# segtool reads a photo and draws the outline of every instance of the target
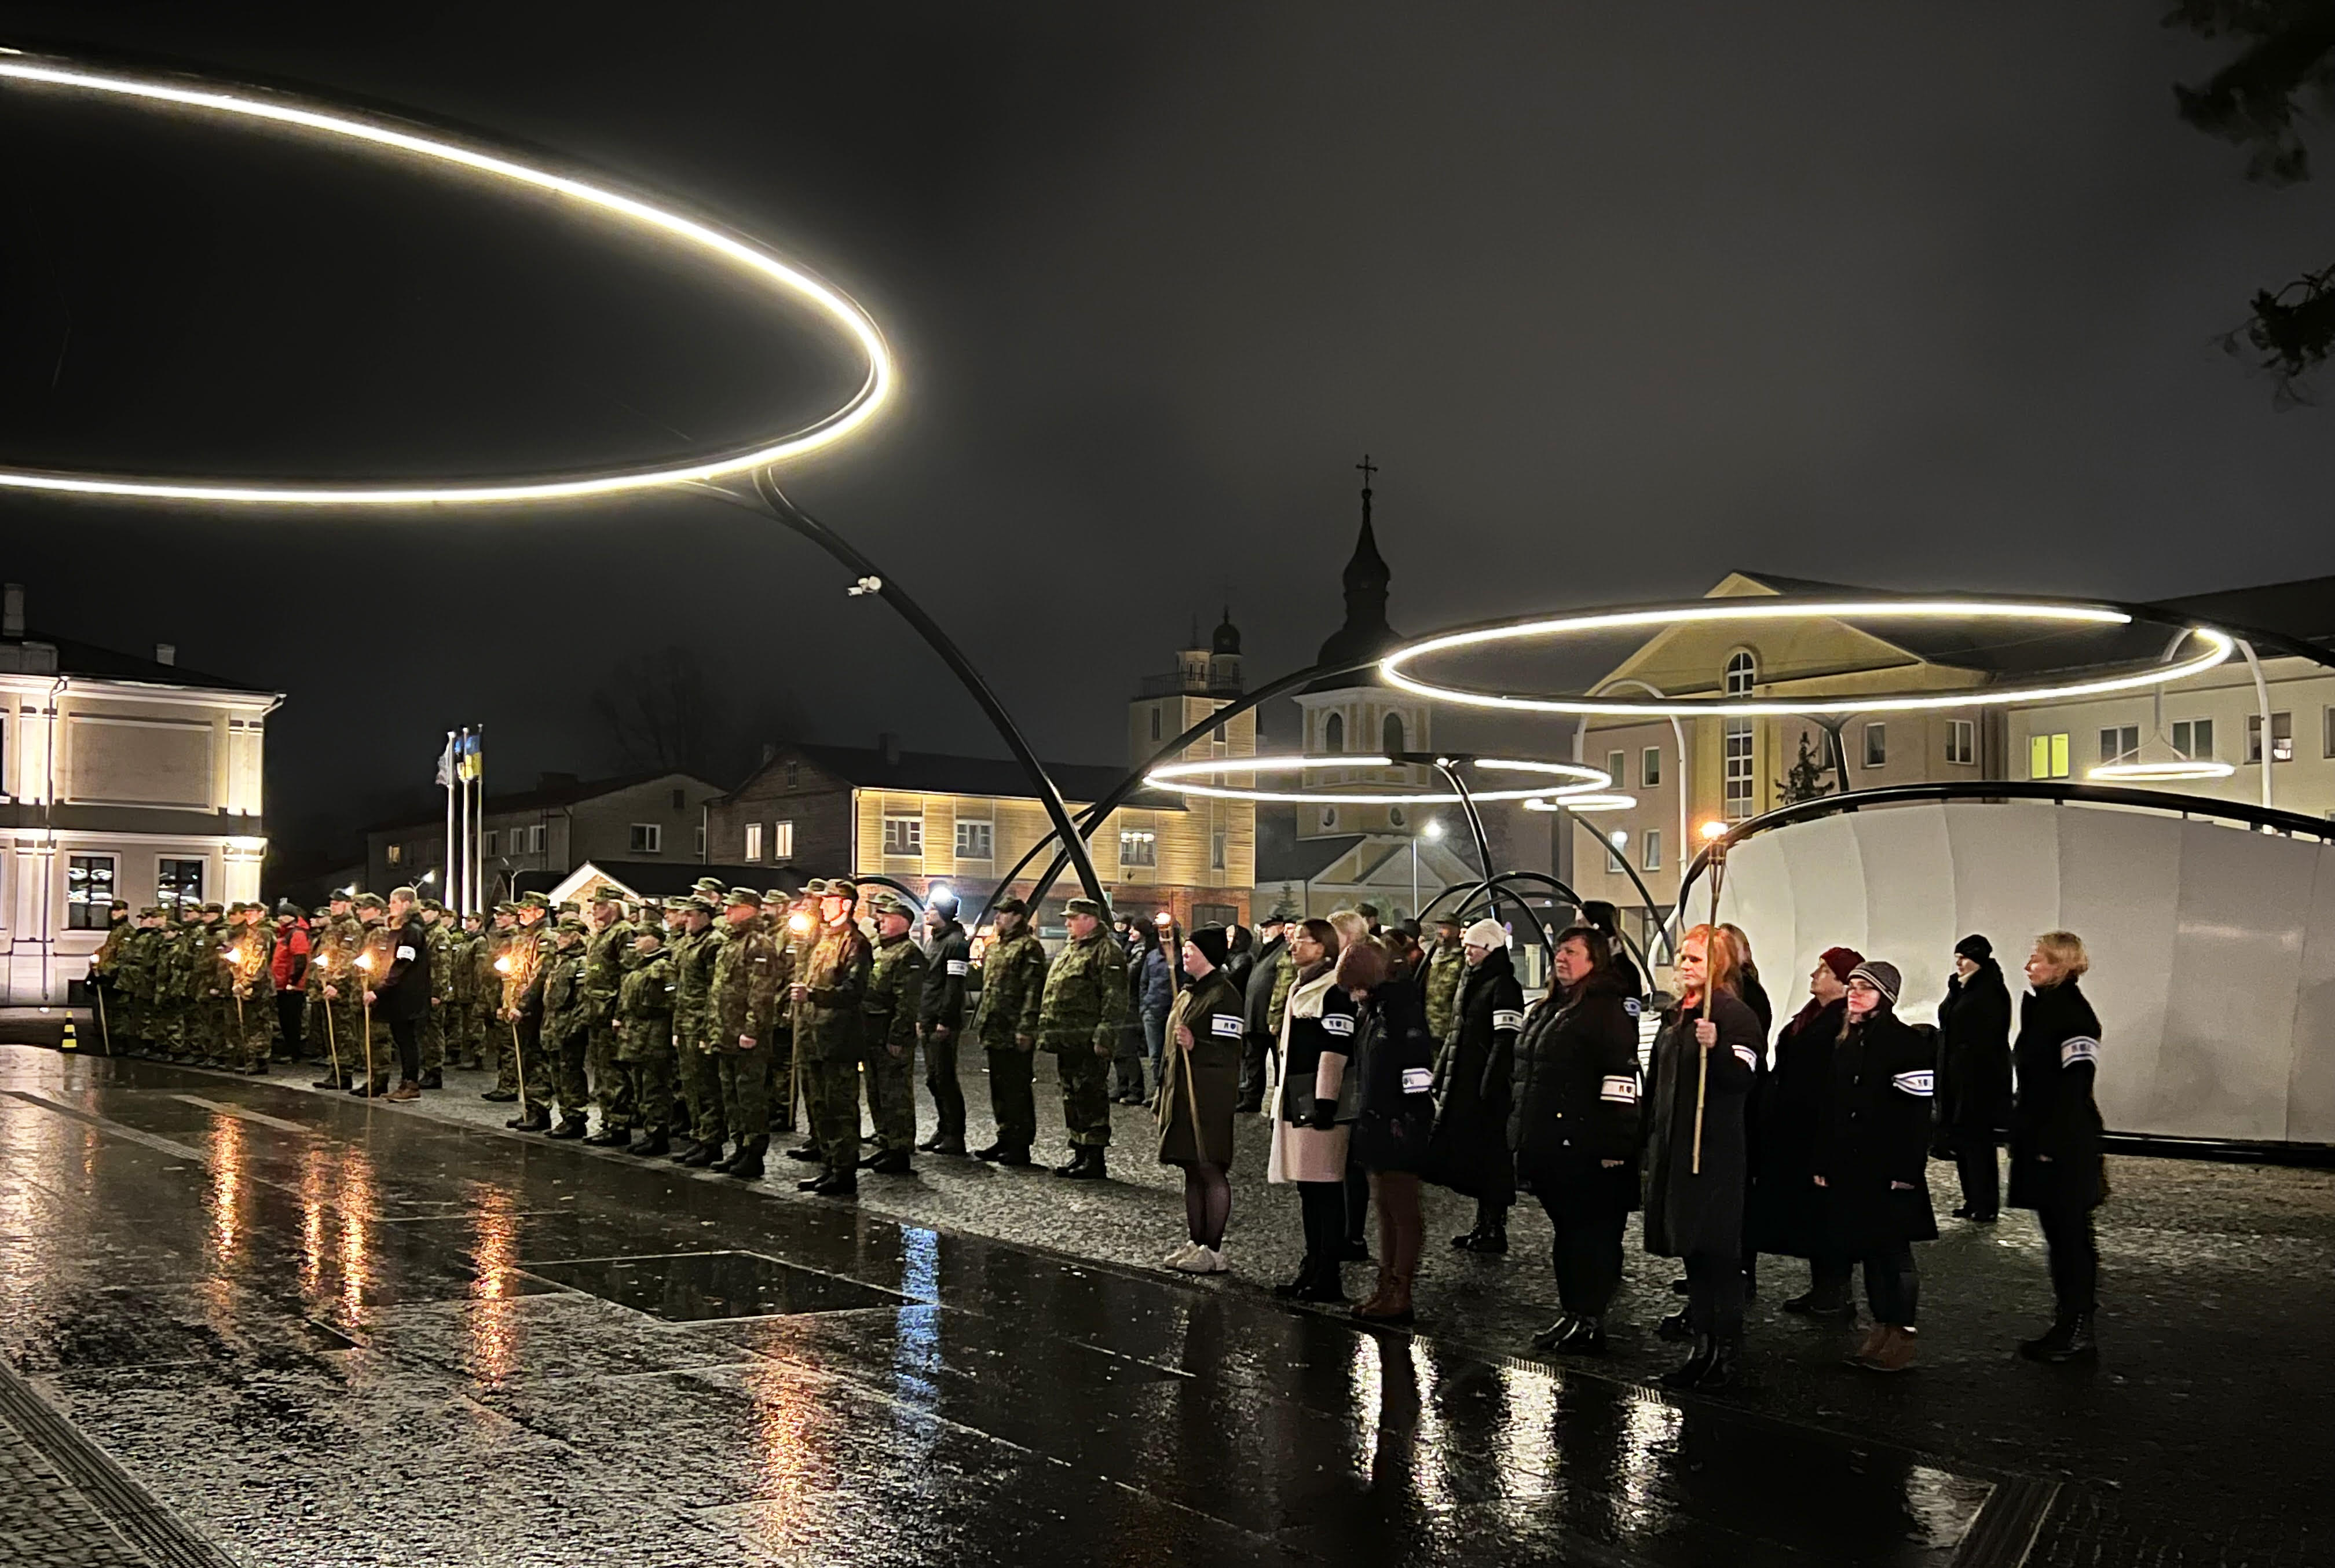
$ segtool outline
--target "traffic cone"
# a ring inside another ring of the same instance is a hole
[[[69,1017],[64,1023],[61,1049],[65,1051],[75,1051],[78,1048],[78,1044],[74,1022]]]

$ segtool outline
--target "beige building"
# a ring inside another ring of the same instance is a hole
[[[266,840],[263,816],[265,722],[282,695],[179,668],[170,645],[159,644],[150,659],[25,631],[21,589],[10,584],[0,615],[0,813],[5,813],[9,847],[0,879],[0,936],[7,955],[0,999],[12,1004],[63,1002],[103,935],[108,904],[118,896],[136,907],[257,898]]]
[[[567,773],[541,773],[534,789],[487,796],[480,818],[484,895],[489,904],[520,891],[549,888],[585,862],[701,865],[705,861],[708,808],[722,794],[718,786],[684,772],[657,770],[595,780]],[[403,883],[437,893],[446,863],[443,815],[432,819],[410,820],[369,829],[364,886],[378,892]]]

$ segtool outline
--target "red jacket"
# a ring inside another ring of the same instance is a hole
[[[278,924],[272,962],[272,973],[275,985],[279,992],[296,989],[303,983],[311,949],[308,928],[303,921],[288,920]]]

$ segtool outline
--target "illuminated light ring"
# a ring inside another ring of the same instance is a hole
[[[767,285],[790,304],[808,303],[856,343],[868,364],[864,382],[841,408],[804,428],[742,449],[657,467],[607,469],[575,476],[471,484],[363,486],[186,482],[46,470],[0,469],[0,487],[27,490],[140,498],[271,505],[400,505],[530,501],[608,495],[683,481],[704,481],[784,461],[828,445],[865,424],[891,397],[897,374],[879,328],[862,308],[839,291],[758,246],[636,198],[395,124],[242,89],[200,86],[87,69],[72,63],[0,49],[0,77],[216,112],[384,148],[566,198],[613,215],[634,231],[664,235],[688,251],[727,263]]]
[[[1388,653],[1377,668],[1390,684],[1419,696],[1470,706],[1594,716],[1662,717],[1783,717],[1908,711],[2080,698],[2165,683],[2214,668],[2232,656],[2236,640],[2211,626],[2191,624],[2186,634],[2205,644],[2204,653],[2132,674],[2055,685],[1976,688],[1950,694],[1877,694],[1842,699],[1624,701],[1613,699],[1522,696],[1432,683],[1410,673],[1403,666],[1435,653],[1529,639],[1619,630],[1814,616],[1841,619],[2001,619],[2069,624],[2125,625],[2134,619],[2124,612],[2087,605],[1946,600],[1824,601],[1764,599],[1749,603],[1697,601],[1647,609],[1553,617],[1439,634]]]
[[[1522,801],[1523,808],[1529,811],[1545,812],[1569,811],[1576,813],[1592,813],[1635,808],[1638,803],[1637,796],[1625,793],[1592,793],[1553,799],[1538,794]]]
[[[1279,773],[1317,769],[1364,769],[1425,765],[1398,762],[1385,756],[1335,755],[1225,758],[1168,764],[1146,774],[1146,784],[1187,795],[1264,803],[1342,805],[1424,805],[1519,800],[1534,797],[1556,798],[1607,790],[1613,780],[1607,772],[1583,764],[1485,759],[1470,760],[1472,767],[1484,771],[1516,771],[1575,780],[1568,785],[1504,790],[1470,790],[1464,796],[1455,791],[1387,794],[1323,791],[1275,791],[1187,782],[1197,776],[1230,773]]]
[[[2182,759],[2175,760],[2101,764],[2088,770],[2087,779],[2107,781],[2165,781],[2227,778],[2235,773],[2235,765],[2212,759]]]

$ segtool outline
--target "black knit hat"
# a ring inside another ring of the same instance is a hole
[[[1193,931],[1187,940],[1206,958],[1212,967],[1221,967],[1226,962],[1229,949],[1229,933],[1222,925],[1206,925]]]
[[[1958,956],[1966,957],[1978,963],[1984,963],[1992,957],[1991,943],[1982,934],[1974,934],[1965,937],[1955,945],[1954,952]]]

